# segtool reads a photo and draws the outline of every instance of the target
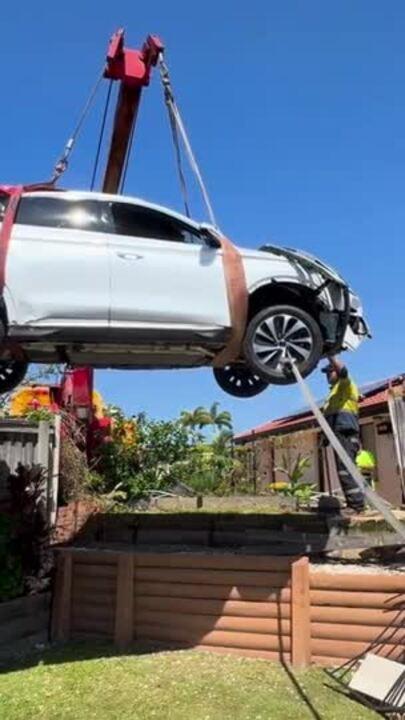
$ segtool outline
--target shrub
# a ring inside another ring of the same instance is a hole
[[[11,519],[5,515],[0,514],[0,602],[6,601],[17,597],[23,593],[23,577],[21,561],[13,542]]]
[[[17,559],[13,571],[17,572],[16,568],[20,563],[24,590],[28,592],[38,591],[48,585],[50,572],[52,565],[52,555],[50,549],[50,529],[48,525],[44,500],[44,488],[46,484],[45,474],[43,468],[38,466],[31,468],[19,465],[15,473],[9,476],[9,485],[11,500],[10,523],[10,539],[11,555]]]

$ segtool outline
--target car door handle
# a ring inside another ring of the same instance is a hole
[[[117,252],[117,256],[121,259],[126,260],[132,260],[130,261],[143,259],[143,256],[138,254],[134,253]]]

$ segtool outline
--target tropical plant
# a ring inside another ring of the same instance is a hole
[[[232,419],[231,415],[229,411],[219,411],[219,402],[214,402],[211,406],[208,412],[208,416],[210,420],[209,424],[214,426],[214,428],[219,430],[226,429],[232,432]]]
[[[43,408],[34,409],[27,412],[25,416],[28,421],[37,424],[42,421],[47,422],[51,422],[55,418],[55,413],[45,407],[41,407]]]
[[[150,419],[144,414],[131,419],[126,418],[120,411],[114,408],[112,437],[100,447],[97,460],[92,469],[90,488],[98,494],[107,496],[118,488],[121,495],[125,493],[129,502],[135,500],[154,489],[162,489],[187,475],[187,456],[190,446],[190,432],[180,420],[158,421]]]
[[[46,510],[44,502],[44,490],[46,479],[43,468],[39,466],[27,467],[20,464],[8,480],[10,497],[10,529],[9,556],[14,559],[12,563],[12,570],[15,575],[15,583],[21,582],[20,589],[29,592],[37,591],[49,585],[49,578],[52,565],[52,555],[50,549],[50,529],[47,522]]]
[[[70,502],[80,500],[86,493],[87,487],[89,480],[89,471],[86,452],[76,440],[66,430],[62,435],[61,442],[59,477],[59,495],[58,500],[59,504],[65,505]]]
[[[270,489],[283,495],[295,499],[297,509],[302,506],[308,504],[313,496],[315,491],[315,484],[301,481],[311,466],[311,458],[299,452],[292,458],[288,453],[283,453],[282,458],[282,465],[274,468],[275,471],[286,475],[287,479],[285,482],[276,482],[269,485]]]
[[[221,494],[234,491],[236,483],[243,477],[243,464],[232,446],[232,421],[229,412],[219,412],[219,403],[214,403],[209,410],[200,406],[191,411],[183,411],[178,419],[165,421],[149,419],[144,413],[129,419],[116,407],[108,408],[112,421],[112,435],[99,448],[97,460],[91,465],[87,487],[102,500],[113,504],[116,499],[118,503],[137,501],[155,491],[171,490],[177,486],[186,485],[196,492],[217,493]],[[201,431],[210,426],[218,428],[218,431],[209,442]]]
[[[13,543],[11,519],[4,514],[0,514],[0,602],[12,599],[22,594],[23,588],[23,578],[21,560],[17,553]]]
[[[183,482],[188,480],[190,455],[190,436],[182,420],[155,421],[144,417],[138,428],[139,446],[139,469],[136,479],[136,484],[133,490],[140,490],[146,487],[150,489],[162,489],[177,481]]]
[[[202,406],[198,406],[193,410],[189,411],[185,410],[181,412],[180,421],[183,426],[192,430],[198,429],[200,430],[205,427],[211,424],[211,418],[208,410]]]
[[[233,434],[232,430],[228,429],[222,429],[213,439],[211,445],[215,451],[219,453],[221,452],[230,451],[232,448]]]

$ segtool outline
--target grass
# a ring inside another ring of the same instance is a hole
[[[111,646],[82,644],[46,650],[26,660],[0,670],[0,720],[290,720],[295,717],[301,720],[340,720],[345,717],[355,720],[377,718],[378,716],[327,687],[330,681],[320,669],[313,669],[291,675],[280,665],[259,660],[187,651],[159,652],[113,656]]]

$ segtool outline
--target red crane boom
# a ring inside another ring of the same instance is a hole
[[[128,49],[124,45],[124,32],[121,28],[113,36],[108,47],[107,60],[104,77],[116,81],[120,81],[120,86],[115,113],[110,145],[103,181],[102,191],[106,193],[119,193],[134,131],[143,88],[149,85],[151,68],[157,65],[160,53],[164,50],[163,44],[158,37],[149,35],[141,50]]]

